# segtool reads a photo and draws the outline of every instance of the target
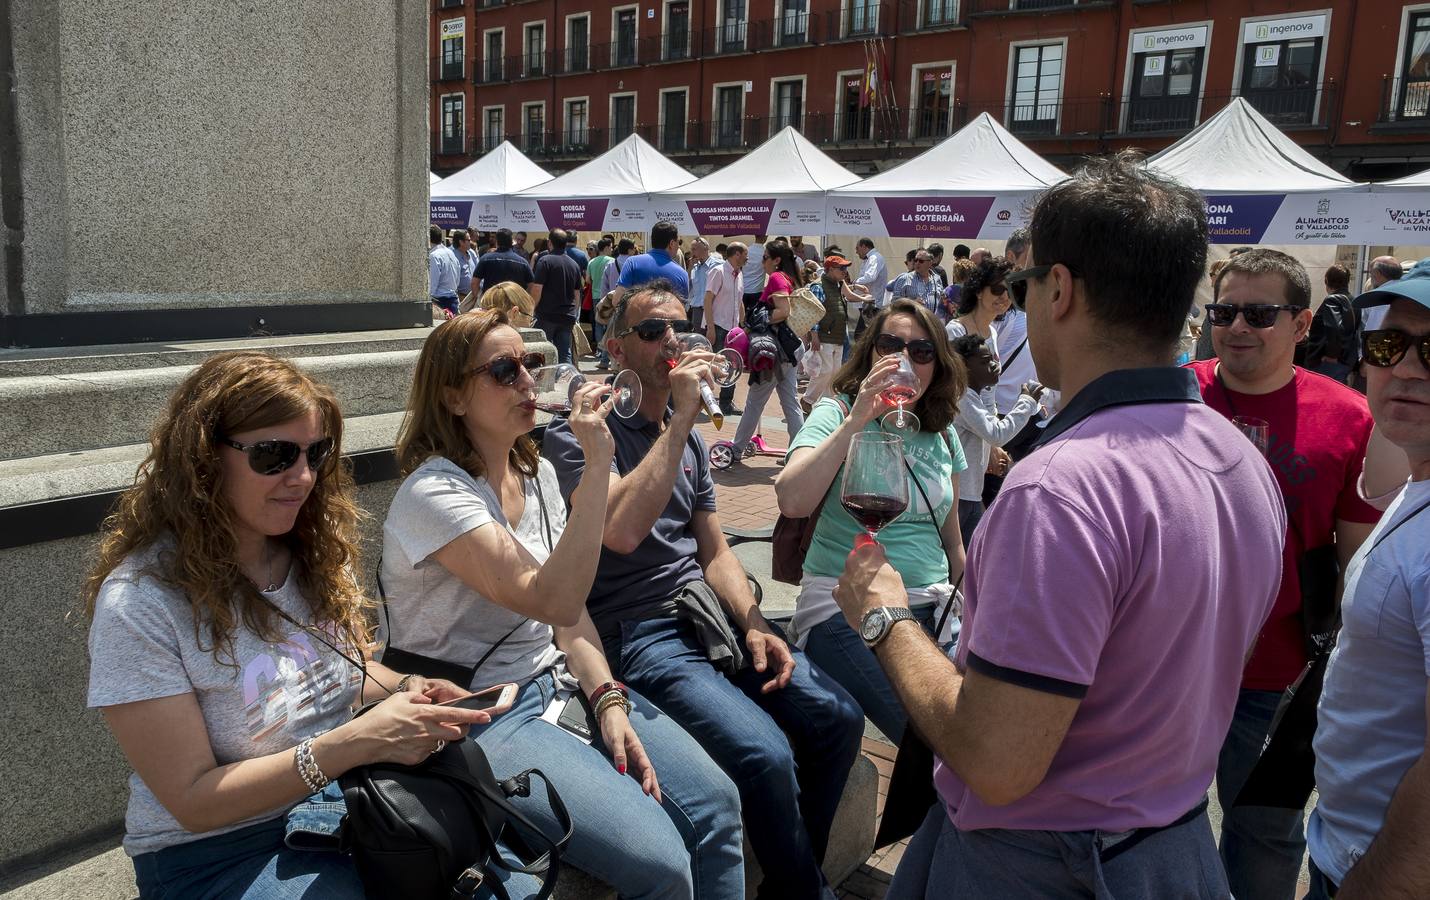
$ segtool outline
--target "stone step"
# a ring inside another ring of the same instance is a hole
[[[403,411],[420,349],[430,330],[413,330],[421,339],[354,341],[350,335],[330,335],[331,341],[293,338],[296,343],[208,342],[206,347],[186,346],[162,358],[159,366],[128,367],[135,358],[156,361],[151,351],[88,358],[105,363],[109,368],[21,375],[0,379],[0,459],[15,459],[144,443],[175,388],[206,356],[241,344],[281,355],[318,348],[320,353],[290,357],[297,365],[334,389],[346,418],[359,418]],[[527,344],[554,362],[554,348],[534,329],[521,330]],[[40,357],[10,361],[11,366],[43,368],[63,361],[55,357]]]

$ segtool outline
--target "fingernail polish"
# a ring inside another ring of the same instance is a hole
[[[619,773],[623,775],[626,773],[626,766],[623,764],[619,764],[618,769]]]

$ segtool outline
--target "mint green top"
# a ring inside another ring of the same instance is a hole
[[[968,467],[952,424],[943,435],[924,431],[905,439],[905,456],[933,507],[932,516],[912,478],[909,484],[910,504],[906,512],[879,532],[879,541],[907,587],[920,587],[947,582],[950,573],[938,530],[953,511],[957,495],[952,478]],[[843,508],[840,499],[844,468],[842,464],[829,488],[804,565],[804,573],[838,578],[862,528]],[[846,413],[835,400],[825,398],[817,402],[789,449],[818,446],[841,425]],[[866,426],[864,431],[881,432],[877,419]],[[841,397],[847,407],[851,398]]]

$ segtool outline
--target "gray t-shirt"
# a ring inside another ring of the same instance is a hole
[[[423,463],[399,486],[383,526],[382,576],[388,615],[379,619],[386,645],[463,666],[474,666],[494,643],[511,634],[476,674],[470,689],[508,682],[523,684],[561,662],[564,656],[554,645],[552,628],[483,597],[431,557],[437,551],[469,531],[491,524],[507,529],[539,564],[544,564],[565,526],[566,512],[553,467],[543,459],[539,465],[540,496],[545,499],[545,522],[534,479],[525,479],[525,507],[514,529],[503,514],[498,496],[484,478],[476,478],[446,458],[434,457]]]
[[[286,639],[272,644],[241,628],[233,637],[233,659],[224,654],[217,659],[206,626],[196,637],[192,607],[185,595],[143,571],[158,560],[162,547],[132,553],[102,584],[89,634],[90,670],[88,706],[98,708],[191,693],[196,694],[217,764],[222,765],[275,753],[349,721],[363,679],[359,671],[319,640],[284,621],[278,623]],[[235,830],[286,813],[287,806],[200,835],[186,831],[135,774],[131,774],[124,849],[132,856]],[[312,621],[309,604],[299,591],[295,574],[291,572],[281,588],[265,596],[300,623]]]

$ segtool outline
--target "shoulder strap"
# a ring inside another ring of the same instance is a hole
[[[1378,537],[1375,542],[1367,552],[1366,557],[1367,557],[1399,528],[1416,517],[1430,507],[1430,501],[1428,501],[1403,518],[1390,527]]]
[[[1028,342],[1026,335],[1023,340],[1011,353],[1006,361],[1002,362],[1001,366],[1005,367],[1013,362],[1024,349]]]

